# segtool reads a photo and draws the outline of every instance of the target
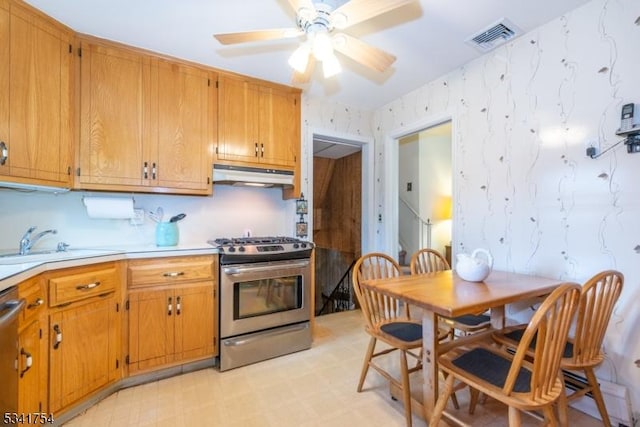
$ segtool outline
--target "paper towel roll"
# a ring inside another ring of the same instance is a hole
[[[86,207],[89,218],[102,219],[128,219],[134,217],[134,202],[132,198],[121,198],[99,197],[84,197],[83,202]]]

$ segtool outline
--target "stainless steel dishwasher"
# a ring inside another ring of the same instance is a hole
[[[18,372],[17,368],[18,346],[18,319],[20,312],[24,306],[24,300],[19,300],[17,288],[13,287],[1,292],[0,293],[0,377],[2,380],[2,386],[0,386],[0,414],[11,412],[17,412],[18,408]]]

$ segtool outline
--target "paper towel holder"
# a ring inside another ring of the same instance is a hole
[[[82,196],[82,201],[87,211],[89,218],[100,219],[129,219],[135,216],[134,210],[135,208],[135,199],[132,197],[120,197],[98,196]]]

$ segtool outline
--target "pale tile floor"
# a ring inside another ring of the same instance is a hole
[[[318,317],[316,321],[317,331],[312,349],[221,373],[214,369],[207,369],[122,390],[110,396],[66,424],[67,427],[135,426],[193,426],[248,427],[252,426],[305,427],[322,426],[373,427],[405,426],[402,403],[390,400],[387,384],[379,374],[370,369],[363,393],[357,393],[356,388],[363,358],[369,338],[363,330],[363,320],[360,310]],[[458,392],[461,410],[449,409],[462,420],[480,426],[507,426],[506,407],[490,399],[483,405],[478,405],[475,416],[471,417],[466,412],[468,397],[467,389]],[[570,425],[583,427],[600,426],[600,421],[569,408]],[[525,426],[542,425],[535,419],[524,414],[523,421]],[[425,422],[414,416],[414,426],[424,426]],[[396,364],[398,353],[391,353],[389,363]]]

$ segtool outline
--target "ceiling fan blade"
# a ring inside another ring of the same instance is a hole
[[[291,83],[295,85],[296,84],[300,85],[305,84],[309,82],[312,74],[315,67],[315,58],[313,55],[309,55],[308,64],[307,62],[307,67],[303,73],[300,73],[294,70]]]
[[[314,12],[315,8],[312,1],[310,0],[289,0],[289,3],[295,12],[298,13],[301,9],[306,8]]]
[[[343,29],[374,17],[415,1],[416,0],[350,0],[332,12],[334,24],[338,29]]]
[[[396,57],[382,50],[349,35],[340,33],[333,37],[334,42],[333,45],[335,50],[370,68],[374,69],[380,72],[386,71],[396,59]]]
[[[296,28],[283,28],[281,29],[272,29],[243,32],[220,34],[215,34],[214,36],[220,43],[225,45],[257,41],[273,40],[278,39],[293,38],[301,35],[305,33]]]

